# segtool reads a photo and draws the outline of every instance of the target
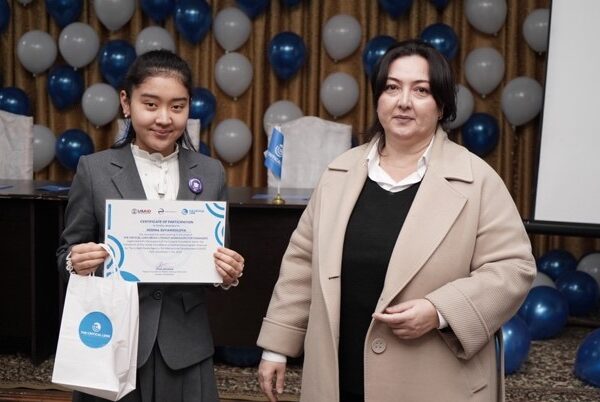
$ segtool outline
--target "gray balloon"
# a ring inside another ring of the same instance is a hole
[[[532,288],[539,286],[548,286],[553,288],[557,288],[553,280],[547,275],[541,272],[537,272],[536,276],[534,280],[531,285],[531,289]]]
[[[33,30],[22,35],[17,44],[17,56],[22,65],[30,72],[35,75],[48,69],[55,61],[57,54],[57,46],[55,41],[48,33],[38,30]]]
[[[541,109],[543,93],[542,86],[535,80],[531,78],[522,76],[524,77],[518,77],[510,81],[504,88],[502,93],[501,102],[502,109],[508,121],[514,126],[518,126],[526,123],[538,115]]]
[[[523,24],[523,35],[528,45],[535,51],[539,53],[547,51],[548,46],[549,24],[549,20],[550,16],[549,9],[544,8],[534,10],[528,15]]]
[[[152,50],[157,50],[164,49],[175,53],[175,43],[170,33],[166,29],[156,26],[150,26],[139,32],[136,38],[135,47],[136,53],[138,56]]]
[[[35,173],[47,167],[52,161],[55,155],[55,148],[56,138],[53,132],[45,126],[35,124],[33,127],[33,169]]]
[[[478,30],[484,33],[491,34],[495,34],[501,29],[505,22],[507,14],[507,5],[506,0],[466,0],[464,7],[465,14],[470,24]]]
[[[320,92],[320,98],[323,105],[328,112],[335,118],[339,117],[347,113],[353,109],[358,101],[359,91],[358,83],[354,77],[346,73],[336,72],[327,76],[321,85]]]
[[[136,5],[135,0],[94,0],[93,3],[94,10],[99,20],[103,23],[105,27],[111,31],[116,31],[125,25],[132,17],[135,11]]]
[[[249,128],[244,122],[238,119],[227,119],[220,122],[216,127],[212,135],[212,143],[219,156],[224,160],[230,164],[234,164],[243,158],[247,154],[251,147],[252,141],[252,136]]]
[[[505,64],[503,56],[494,48],[487,47],[483,47],[472,50],[467,56],[465,60],[465,76],[470,86],[483,97],[493,91],[500,84],[505,72]]]
[[[586,255],[581,258],[577,265],[577,270],[588,273],[595,279],[600,287],[600,252],[594,252]]]
[[[252,82],[253,74],[253,68],[251,63],[244,55],[234,52],[226,54],[219,58],[215,66],[215,80],[220,89],[228,95],[236,99],[246,91]]]
[[[274,125],[285,123],[285,122],[294,120],[303,116],[302,110],[293,102],[286,100],[280,100],[271,104],[266,111],[263,118],[263,127],[266,134],[269,135],[269,129]]]
[[[472,114],[474,110],[474,98],[470,90],[462,84],[459,84],[455,87],[457,88],[456,103],[457,109],[456,116],[455,120],[450,122],[446,124],[446,129],[455,129],[463,125],[469,118]]]
[[[84,114],[89,121],[97,127],[99,127],[109,123],[116,117],[119,109],[119,97],[115,89],[110,85],[103,83],[98,83],[87,88],[83,94],[81,102]]]
[[[227,51],[234,51],[243,45],[247,40],[251,31],[251,22],[247,15],[239,9],[234,7],[230,7],[222,10],[215,17],[213,25],[213,33],[216,40],[223,49]]]
[[[360,43],[362,32],[360,24],[356,18],[352,16],[344,14],[338,14],[329,19],[325,24],[323,28],[323,41],[326,52],[335,62],[349,56],[357,49]]]
[[[90,63],[97,55],[99,48],[99,39],[98,35],[90,25],[79,22],[75,22],[66,26],[61,32],[59,38],[59,49],[62,56],[68,64],[75,68],[80,68]]]

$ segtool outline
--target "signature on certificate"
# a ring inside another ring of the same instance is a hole
[[[156,267],[155,266],[156,271],[172,271],[176,268],[175,267],[173,264],[161,261],[161,262],[158,263]]]

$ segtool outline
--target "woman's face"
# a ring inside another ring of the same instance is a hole
[[[135,144],[141,149],[151,153],[158,152],[166,156],[174,151],[176,142],[183,133],[186,126],[189,113],[189,95],[187,89],[176,76],[161,75],[150,77],[143,81],[141,85],[133,88],[130,100],[125,91],[121,91],[120,96],[124,114],[131,116],[131,122],[136,134]]]
[[[386,143],[394,143],[410,145],[429,142],[436,129],[441,113],[431,93],[429,78],[429,67],[426,59],[417,55],[411,55],[398,58],[391,63],[385,88],[378,100],[377,107],[377,113],[379,121],[383,127],[386,138]]]

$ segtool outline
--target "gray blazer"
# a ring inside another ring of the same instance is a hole
[[[213,355],[213,345],[205,303],[205,285],[196,285],[138,284],[140,306],[138,368],[148,360],[156,340],[166,363],[173,369],[181,369],[202,361]],[[71,246],[81,243],[104,241],[105,199],[146,199],[145,194],[130,147],[126,146],[119,149],[111,149],[81,157],[69,193],[69,199],[65,214],[65,228],[62,234],[57,252],[59,270],[67,280],[69,275],[65,269],[65,260]],[[226,191],[224,169],[219,161],[191,151],[180,148],[179,157],[180,184],[177,200],[224,200]],[[200,178],[204,190],[198,195],[189,190],[188,182],[192,178]]]

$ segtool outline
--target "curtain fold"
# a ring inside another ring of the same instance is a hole
[[[504,179],[523,217],[531,217],[538,150],[538,119],[515,129],[504,119],[501,109],[502,86],[518,76],[530,76],[543,85],[545,73],[545,55],[539,55],[529,48],[522,36],[522,25],[528,14],[536,8],[549,8],[550,0],[507,0],[508,12],[506,22],[497,35],[484,34],[472,27],[465,18],[463,0],[451,0],[444,10],[438,11],[429,0],[415,0],[408,14],[393,19],[373,0],[303,0],[299,6],[287,8],[278,0],[271,0],[267,10],[253,20],[250,39],[237,51],[249,58],[254,70],[251,87],[235,101],[219,89],[214,78],[214,65],[224,52],[214,39],[211,31],[196,45],[187,42],[177,34],[172,16],[161,25],[173,35],[178,53],[191,64],[195,86],[207,87],[217,98],[216,114],[211,126],[202,130],[201,139],[209,145],[213,156],[218,157],[210,139],[216,125],[224,119],[235,118],[245,121],[252,133],[252,147],[245,158],[234,164],[225,164],[229,186],[265,186],[267,182],[263,161],[267,138],[263,129],[263,116],[269,105],[278,100],[290,100],[300,107],[304,114],[333,120],[319,100],[320,83],[332,72],[346,72],[357,80],[360,92],[358,103],[352,111],[335,121],[351,125],[355,134],[360,134],[369,126],[374,116],[373,103],[368,80],[362,67],[362,51],[370,38],[379,35],[388,35],[401,39],[418,36],[425,27],[438,22],[450,25],[459,37],[460,48],[452,63],[458,83],[468,86],[464,74],[464,60],[470,51],[479,47],[494,47],[504,56],[506,68],[505,76],[497,89],[484,98],[472,91],[475,98],[475,111],[488,113],[497,118],[500,125],[500,141],[495,150],[484,158]],[[53,106],[46,89],[47,71],[34,77],[22,67],[17,58],[15,49],[19,38],[28,31],[37,29],[48,32],[56,41],[61,30],[45,10],[45,1],[35,0],[26,7],[14,0],[9,2],[11,9],[11,21],[5,32],[0,35],[1,68],[5,86],[16,86],[24,90],[32,100],[34,123],[47,126],[57,135],[70,128],[80,128],[91,136],[97,151],[111,146],[117,122],[99,128],[85,120],[80,104],[62,112]],[[278,79],[269,65],[267,51],[270,39],[281,31],[292,31],[303,37],[307,50],[306,63],[294,77],[286,81]],[[361,45],[354,54],[338,62],[331,61],[322,44],[322,28],[327,20],[337,14],[350,14],[358,20],[362,28]],[[147,26],[156,25],[142,12],[139,1],[132,20],[117,32],[109,32],[96,17],[91,2],[86,1],[79,21],[89,24],[99,34],[101,46],[109,40],[123,39],[134,45],[137,33]],[[551,248],[564,248],[578,255],[600,248],[600,240],[571,237],[534,235],[532,239],[536,256]],[[74,175],[55,160],[49,167],[35,174],[35,179],[69,180]],[[82,69],[87,87],[102,80],[97,60]],[[214,17],[221,9],[236,5],[233,0],[208,0]],[[450,138],[461,143],[460,129],[450,133]],[[56,64],[65,64],[59,53]]]

